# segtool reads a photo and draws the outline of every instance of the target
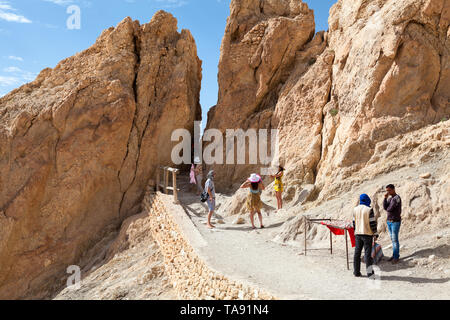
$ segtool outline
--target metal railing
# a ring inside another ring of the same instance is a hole
[[[170,191],[174,192],[173,193],[174,199],[174,203],[179,203],[178,199],[177,178],[177,174],[179,173],[179,169],[164,166],[160,166],[157,170],[156,175],[156,192],[160,191],[161,189],[166,195]],[[172,174],[172,186],[169,185],[169,175]],[[163,181],[161,181],[161,173],[163,173]]]
[[[331,222],[334,221],[338,221],[340,220],[324,218],[326,219],[312,219],[306,216],[304,216],[304,253],[305,257],[307,254],[307,250],[315,250],[313,249],[307,249],[307,232],[309,229],[311,224],[323,224],[320,222],[327,221]],[[349,259],[348,242],[347,238],[348,232],[347,228],[346,228],[339,226],[332,226],[335,228],[344,230],[345,242],[346,255],[346,259],[347,269],[350,270],[349,263]],[[333,245],[332,241],[333,237],[333,233],[330,228],[330,254],[333,254]],[[318,250],[322,250],[320,249],[315,249]]]

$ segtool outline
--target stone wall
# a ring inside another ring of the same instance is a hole
[[[166,273],[174,287],[179,298],[189,300],[205,299],[232,300],[272,300],[277,298],[249,284],[236,281],[231,279],[210,267],[200,253],[195,247],[195,243],[200,244],[203,240],[193,224],[187,216],[182,207],[173,203],[173,197],[147,190],[143,203],[143,209],[152,217],[151,228],[152,236],[158,243],[164,258]]]

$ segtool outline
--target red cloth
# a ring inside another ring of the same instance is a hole
[[[333,234],[338,235],[343,235],[345,234],[345,230],[343,229],[334,227],[325,222],[322,222],[320,223],[328,227]],[[347,229],[349,234],[352,247],[355,247],[356,243],[355,242],[354,228],[344,228]]]
[[[344,235],[344,229],[336,228],[329,225],[323,224],[325,225],[329,228],[332,233],[336,235]]]
[[[352,247],[355,247],[356,243],[355,244],[355,239],[354,228],[350,228],[349,230],[348,228],[348,232],[350,237]]]

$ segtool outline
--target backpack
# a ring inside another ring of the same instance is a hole
[[[371,256],[373,264],[376,265],[381,261],[384,256],[381,245],[375,242],[374,243],[372,247]],[[365,256],[363,259],[364,263],[368,263],[365,260]]]
[[[200,201],[204,203],[205,202],[208,200],[209,195],[207,191],[205,190],[201,193],[200,197]]]
[[[381,245],[377,244],[379,243],[374,242],[374,244],[372,248],[372,255],[373,263],[376,265],[383,257],[384,256]]]

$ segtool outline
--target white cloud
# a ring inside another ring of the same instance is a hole
[[[8,59],[17,61],[21,61],[21,62],[25,60],[21,57],[10,55],[12,56],[8,56]]]
[[[0,87],[9,87],[21,85],[27,82],[33,81],[36,78],[37,74],[32,72],[26,71],[23,70],[17,67],[11,66],[12,67],[7,67],[2,70],[5,73],[7,73],[7,75],[0,75]]]
[[[41,0],[43,1],[50,2],[57,5],[63,6],[67,6],[73,4],[77,4],[75,3],[81,4],[85,7],[91,7],[92,3],[91,1],[85,0]]]
[[[52,29],[57,29],[60,28],[56,25],[51,24],[47,23],[46,23],[43,25],[47,28]]]
[[[151,2],[155,2],[160,4],[162,7],[167,8],[176,8],[181,7],[188,4],[188,1],[186,0],[150,0]],[[137,0],[125,0],[125,2],[130,3],[136,3],[139,1]],[[53,1],[51,0],[45,0],[48,1]],[[219,1],[221,0],[217,0]]]
[[[10,22],[25,23],[31,23],[33,22],[25,17],[26,16],[20,15],[15,13],[17,10],[11,6],[9,2],[5,1],[0,1],[0,19],[3,20]]]
[[[184,0],[156,0],[156,2],[165,4],[163,6],[167,8],[177,8],[185,5],[189,3],[188,2]]]
[[[22,70],[20,68],[16,67],[15,67],[11,66],[13,67],[8,67],[3,69],[3,71],[9,73],[22,72]]]
[[[20,83],[20,79],[16,77],[8,76],[1,76],[0,74],[0,86],[4,87],[9,86],[14,86],[19,84]]]
[[[51,2],[58,5],[66,5],[70,4],[74,2],[73,0],[45,0],[43,1]]]
[[[35,80],[38,74],[26,71],[22,71],[22,80],[26,81],[24,82],[29,82]]]

